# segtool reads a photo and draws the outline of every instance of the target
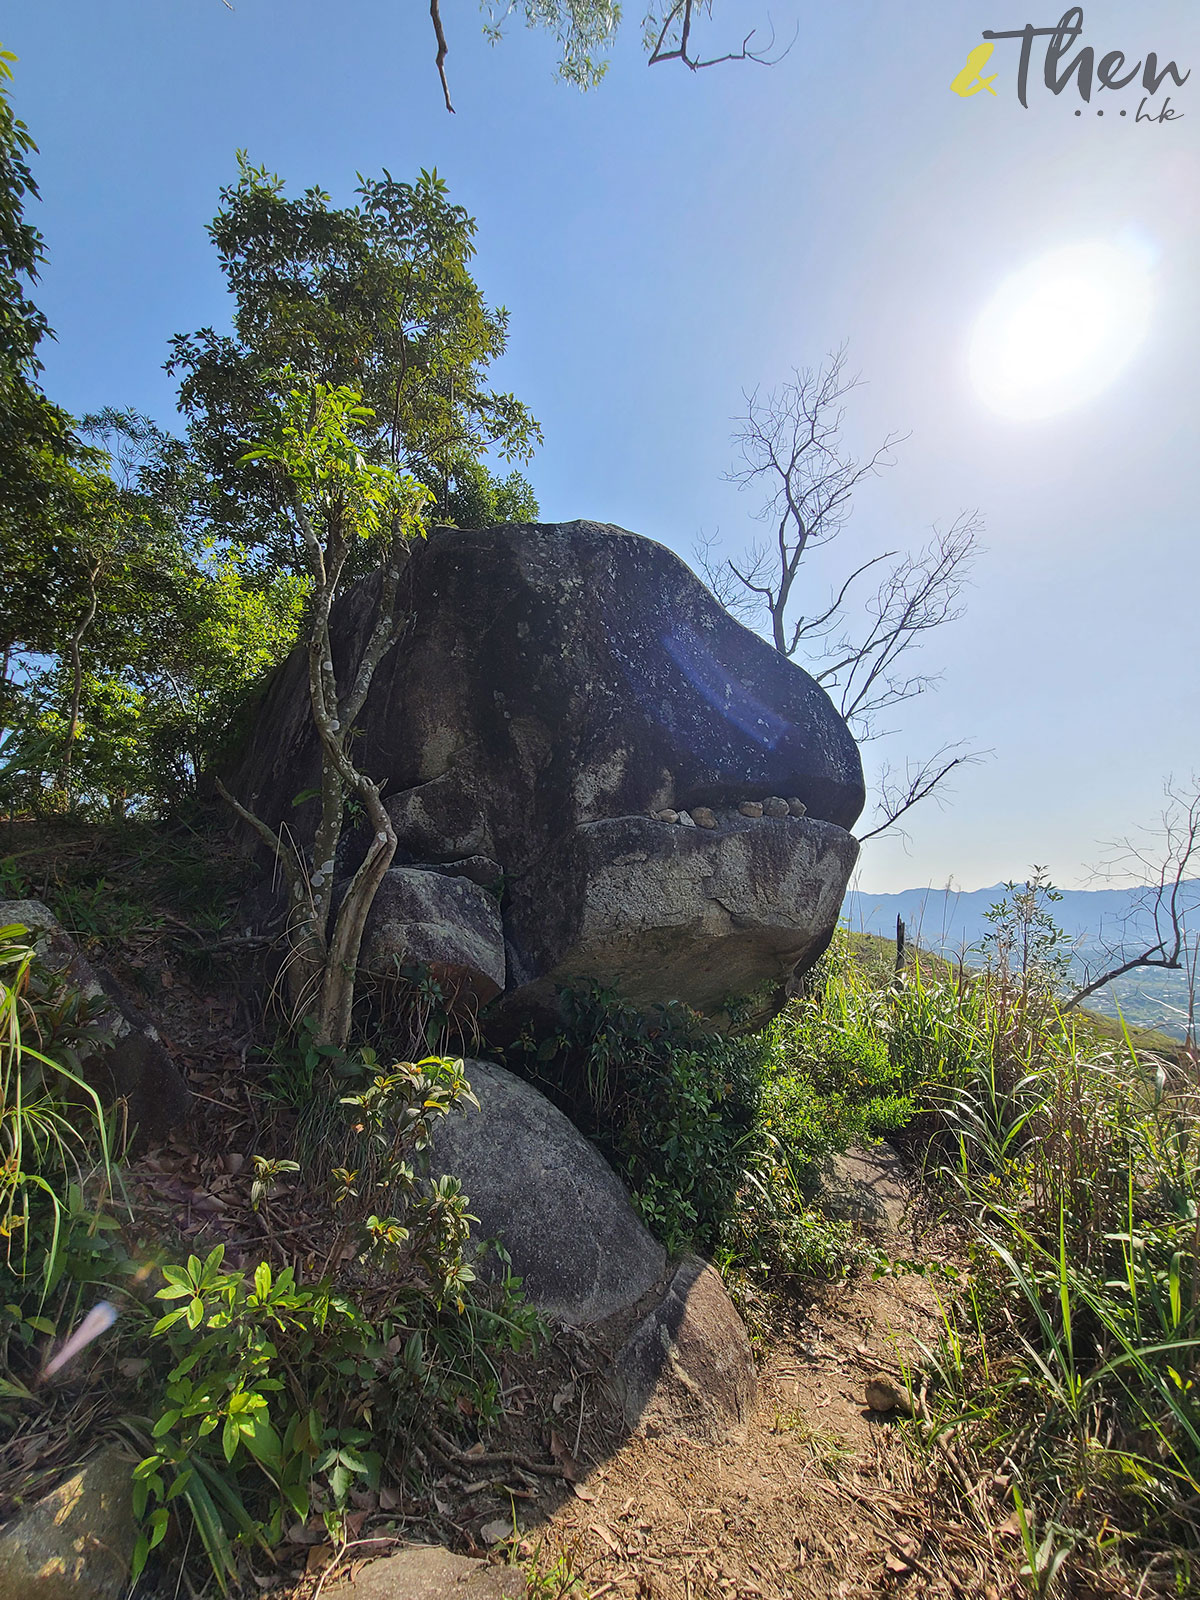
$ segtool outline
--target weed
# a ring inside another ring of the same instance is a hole
[[[587,1593],[577,1569],[579,1556],[578,1549],[573,1547],[554,1555],[546,1551],[543,1543],[539,1543],[532,1553],[524,1558],[514,1558],[512,1565],[519,1566],[525,1579],[527,1600],[588,1600]]]

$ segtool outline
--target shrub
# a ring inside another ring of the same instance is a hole
[[[463,1102],[475,1103],[460,1062],[433,1058],[373,1072],[360,1091],[342,1097],[346,1163],[330,1173],[333,1210],[342,1225],[330,1257],[351,1256],[337,1278],[304,1285],[292,1269],[261,1261],[251,1270],[227,1270],[222,1247],[165,1268],[157,1298],[168,1306],[149,1333],[163,1398],[154,1414],[129,1419],[127,1426],[146,1452],[135,1473],[135,1508],[142,1526],[134,1565],[138,1572],[166,1532],[174,1508],[186,1506],[222,1589],[238,1578],[237,1542],[269,1548],[280,1539],[284,1518],[319,1511],[337,1540],[352,1489],[379,1487],[381,1473],[395,1469],[410,1434],[461,1398],[486,1423],[499,1413],[499,1385],[491,1352],[528,1345],[539,1329],[535,1314],[519,1300],[519,1281],[505,1272],[495,1293],[473,1292],[474,1272],[465,1255],[470,1221],[467,1199],[455,1177],[422,1178],[417,1170],[438,1119]],[[263,1160],[258,1170],[264,1197],[273,1171],[298,1163]]]
[[[715,1032],[705,1020],[678,1003],[644,1011],[595,986],[561,990],[562,1028],[539,1044],[526,1037],[509,1054],[509,1064],[536,1080],[598,1145],[629,1184],[634,1202],[649,1227],[672,1253],[691,1247],[713,1257],[743,1309],[751,1313],[764,1283],[792,1277],[837,1274],[855,1252],[848,1227],[824,1217],[803,1182],[815,1152],[843,1148],[843,1131],[835,1127],[814,1093],[801,1109],[805,1090],[780,1062],[779,1028],[736,1038]],[[803,1136],[803,1115],[808,1114],[812,1137]]]

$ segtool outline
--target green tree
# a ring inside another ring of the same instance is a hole
[[[244,549],[213,537],[206,521],[207,480],[187,446],[142,416],[110,410],[77,424],[41,392],[39,348],[50,329],[28,293],[45,258],[44,240],[24,215],[25,203],[39,193],[28,162],[37,149],[4,93],[14,58],[0,51],[0,789],[8,806],[76,805],[122,812],[131,806],[162,806],[187,791],[253,679],[285,654],[295,638],[306,587],[302,576],[250,562]]]
[[[39,194],[28,160],[37,149],[25,125],[13,113],[6,90],[15,56],[0,50],[0,728],[9,720],[12,698],[10,679],[15,653],[23,643],[36,649],[48,626],[48,608],[54,604],[56,573],[52,537],[61,517],[76,510],[77,477],[70,465],[77,448],[68,416],[45,397],[38,380],[42,367],[38,347],[51,334],[45,317],[28,295],[45,257],[43,237],[25,217],[25,202]]]
[[[241,804],[218,779],[218,790],[276,855],[289,887],[292,992],[300,1001],[315,1001],[317,1042],[344,1045],[350,1033],[358,957],[367,913],[397,848],[397,837],[377,784],[353,763],[352,736],[379,663],[398,642],[405,620],[399,582],[411,540],[423,534],[422,514],[431,494],[416,478],[368,458],[364,448],[374,437],[377,419],[356,391],[306,379],[287,369],[280,377],[293,385],[281,402],[259,414],[259,440],[246,457],[273,475],[289,510],[310,589],[306,633],[310,705],[321,753],[320,811],[310,868],[288,829],[273,830]],[[339,681],[333,657],[329,620],[334,603],[351,578],[368,567],[376,579],[379,596],[371,631],[347,681]],[[351,797],[362,806],[372,834],[365,854],[334,912],[337,854]]]
[[[37,149],[24,123],[15,117],[4,85],[11,81],[14,56],[0,49],[0,474],[5,509],[10,512],[35,506],[47,465],[70,448],[69,417],[46,399],[37,380],[42,366],[37,350],[50,331],[45,317],[28,296],[27,287],[36,283],[45,255],[41,233],[23,216],[26,198],[38,198],[38,189],[28,162]]]
[[[306,588],[301,577],[252,564],[244,550],[215,540],[191,513],[193,468],[181,443],[138,414],[109,411],[80,424],[95,443],[88,468],[63,468],[75,478],[72,493],[60,503],[57,523],[34,548],[43,560],[40,595],[33,586],[14,654],[22,670],[8,697],[2,790],[9,807],[74,807],[123,814],[130,808],[162,809],[188,792],[252,683],[286,654],[296,636]]]
[[[429,484],[436,498],[440,519],[459,528],[483,528],[508,523],[537,521],[540,514],[539,505],[531,484],[516,470],[502,478],[476,460],[463,460],[442,484]]]
[[[452,204],[437,172],[422,172],[416,184],[398,182],[389,175],[360,182],[357,206],[334,208],[329,195],[314,186],[297,199],[285,196],[283,181],[239,156],[239,180],[222,191],[220,210],[210,228],[235,305],[231,336],[206,329],[176,338],[168,368],[181,376],[180,399],[194,453],[208,475],[216,524],[232,536],[262,543],[280,565],[296,560],[295,531],[290,504],[278,476],[262,462],[247,467],[243,456],[258,413],[286,398],[277,375],[285,368],[327,388],[352,387],[375,416],[359,443],[366,459],[408,472],[432,488],[449,511],[448,485],[463,483],[486,452],[508,463],[528,459],[542,435],[526,405],[486,385],[488,367],[505,351],[508,312],[488,305],[470,273],[476,224],[463,208]]]

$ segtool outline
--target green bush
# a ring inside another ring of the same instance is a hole
[[[67,1222],[98,1169],[106,1186],[110,1171],[109,1130],[98,1097],[83,1075],[86,1057],[109,1039],[97,1021],[101,1010],[78,989],[40,964],[26,928],[15,924],[0,928],[0,1231],[7,1268],[22,1285],[33,1279],[41,1302],[53,1292],[63,1272]]]
[[[509,1054],[509,1064],[534,1079],[599,1146],[627,1182],[642,1218],[670,1252],[693,1248],[711,1256],[748,1312],[767,1281],[838,1273],[855,1251],[848,1227],[824,1217],[805,1184],[817,1154],[843,1148],[846,1133],[782,1058],[779,1025],[758,1034],[731,1039],[682,1005],[664,1005],[645,1012],[594,986],[561,991],[561,1030],[538,1043],[526,1037]]]
[[[7,1278],[0,1299],[0,1424],[44,1433],[46,1464],[65,1467],[82,1447],[75,1427],[115,1429],[141,1448],[134,1495],[139,1525],[135,1577],[164,1538],[174,1516],[186,1514],[222,1590],[238,1582],[240,1547],[278,1543],[285,1518],[322,1514],[332,1537],[340,1538],[350,1491],[401,1469],[410,1437],[463,1406],[485,1427],[501,1413],[498,1353],[527,1347],[540,1328],[504,1258],[496,1286],[479,1290],[466,1255],[471,1220],[467,1198],[456,1178],[423,1176],[422,1165],[436,1120],[472,1097],[461,1061],[432,1058],[382,1069],[369,1048],[355,1056],[356,1089],[337,1098],[336,1077],[310,1078],[309,1091],[328,1102],[315,1154],[338,1155],[343,1164],[317,1173],[309,1188],[327,1192],[337,1275],[305,1285],[292,1267],[264,1259],[244,1269],[226,1265],[223,1246],[162,1267],[158,1319],[148,1314],[139,1287],[149,1270],[132,1259],[109,1203],[115,1182],[109,1127],[82,1071],[89,1052],[106,1042],[89,1002],[74,986],[41,967],[22,927],[0,928],[0,1227]],[[48,1340],[60,1340],[91,1312],[121,1318],[80,1398],[78,1384],[35,1393],[35,1376]],[[283,1156],[254,1156],[252,1198],[269,1222],[272,1180],[301,1166]]]
[[[345,1164],[329,1173],[332,1205],[341,1227],[332,1255],[352,1257],[337,1277],[304,1286],[291,1267],[228,1271],[222,1249],[163,1268],[157,1298],[169,1306],[150,1331],[151,1352],[163,1393],[156,1411],[125,1424],[145,1452],[135,1474],[135,1508],[142,1527],[134,1564],[138,1573],[166,1533],[173,1510],[186,1507],[222,1589],[237,1581],[237,1543],[269,1547],[280,1539],[284,1518],[321,1511],[332,1538],[339,1540],[351,1490],[377,1487],[409,1434],[462,1397],[485,1424],[499,1415],[499,1379],[491,1358],[496,1350],[526,1347],[538,1332],[537,1316],[519,1298],[520,1281],[505,1272],[496,1292],[478,1293],[465,1252],[471,1219],[457,1178],[421,1178],[418,1168],[437,1121],[460,1103],[475,1103],[460,1061],[432,1058],[372,1072],[360,1091],[341,1097]],[[295,1162],[255,1158],[260,1205],[268,1206],[270,1179]]]
[[[693,1012],[680,1004],[659,1005],[646,1013],[599,986],[581,986],[560,991],[562,1025],[558,1032],[538,1043],[526,1035],[507,1054],[508,1065],[537,1082],[622,1172],[648,1225],[670,1249],[713,1248],[723,1220],[733,1209],[757,1126],[763,1078],[763,1046],[760,1038],[731,1039],[715,1033]]]

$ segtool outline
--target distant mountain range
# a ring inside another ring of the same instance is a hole
[[[897,916],[903,917],[910,942],[947,956],[966,951],[968,962],[991,929],[984,913],[1007,894],[1003,883],[972,891],[927,887],[880,895],[851,889],[843,905],[842,922],[852,930],[894,938]],[[1061,890],[1063,899],[1046,909],[1076,944],[1076,966],[1088,963],[1098,971],[1101,947],[1122,947],[1132,955],[1154,940],[1145,889]],[[1089,998],[1089,1006],[1114,1016],[1119,1008],[1129,1021],[1183,1037],[1187,1002],[1185,975],[1157,969],[1140,969]],[[1193,928],[1200,932],[1200,879],[1184,884],[1181,897]]]

